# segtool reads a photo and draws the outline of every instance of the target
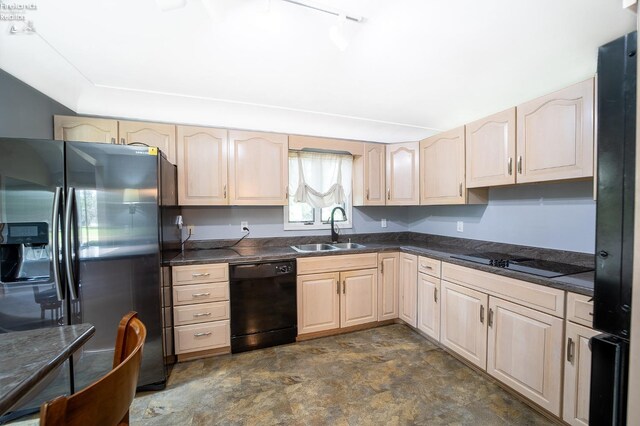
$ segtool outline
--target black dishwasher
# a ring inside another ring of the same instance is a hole
[[[296,266],[295,261],[276,262],[230,265],[231,339],[231,352],[235,353],[295,342],[297,331]]]

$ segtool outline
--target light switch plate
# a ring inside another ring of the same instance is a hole
[[[387,228],[387,219],[381,219],[381,227],[383,228]]]
[[[464,224],[463,221],[457,221],[457,232],[463,232],[464,228]]]

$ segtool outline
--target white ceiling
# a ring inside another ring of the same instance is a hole
[[[162,121],[339,137],[386,142],[416,140],[465,123],[592,76],[596,70],[597,46],[635,29],[635,14],[622,8],[621,0],[325,0],[321,2],[365,17],[363,23],[346,22],[350,43],[345,52],[335,48],[328,36],[329,29],[336,21],[336,17],[278,0],[272,0],[272,10],[280,22],[266,29],[262,24],[268,0],[188,0],[184,8],[162,12],[153,0],[69,0],[53,1],[35,0],[39,10],[26,13],[37,32],[33,35],[9,35],[7,23],[0,23],[0,67],[79,113]]]

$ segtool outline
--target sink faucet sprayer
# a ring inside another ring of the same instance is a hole
[[[339,241],[339,235],[336,231],[334,223],[334,217],[336,210],[340,210],[342,213],[345,220],[347,219],[345,210],[342,207],[338,206],[334,208],[333,208],[331,212],[330,218],[331,234],[331,239],[333,243],[338,243]]]

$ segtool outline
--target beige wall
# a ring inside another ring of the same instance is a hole
[[[634,251],[633,289],[632,308],[631,343],[628,406],[628,425],[640,425],[640,380],[640,166],[640,149],[636,149],[636,173],[635,196],[635,228]],[[640,123],[640,109],[638,109],[637,123]],[[636,137],[636,146],[639,147],[638,140],[638,131]],[[640,90],[637,98],[640,99]]]

